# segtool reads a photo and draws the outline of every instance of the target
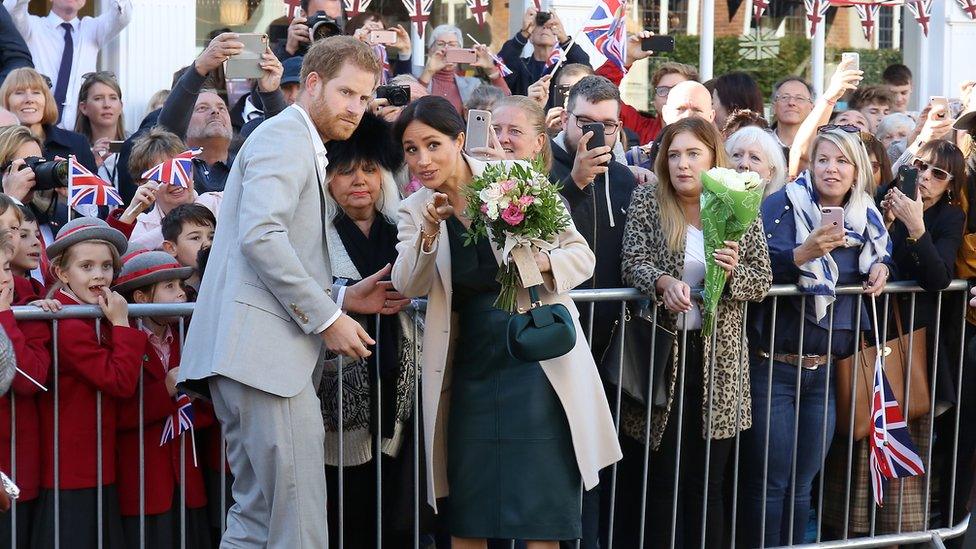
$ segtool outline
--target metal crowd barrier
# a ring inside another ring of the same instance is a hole
[[[939,342],[943,334],[943,315],[958,323],[958,341],[946,341],[943,347],[958,350],[956,404],[947,413],[954,414],[953,423],[949,494],[939,493],[937,484],[932,481],[933,445],[935,434],[933,413],[928,416],[928,452],[922,456],[926,464],[924,510],[926,527],[917,531],[901,531],[901,501],[898,497],[899,517],[897,532],[875,531],[875,507],[871,505],[871,530],[858,536],[848,530],[849,513],[846,507],[843,531],[827,536],[823,528],[824,494],[823,466],[816,482],[816,501],[811,504],[815,510],[814,539],[790,540],[792,546],[828,548],[861,548],[923,543],[941,548],[943,541],[963,535],[968,525],[968,517],[953,524],[951,519],[958,505],[965,505],[969,494],[956,494],[956,471],[959,460],[972,460],[974,456],[959,456],[960,402],[974,395],[962,395],[962,381],[964,372],[966,299],[962,298],[961,310],[951,311],[943,302],[943,295],[965,293],[968,288],[966,281],[956,280],[942,292],[938,292],[935,325],[935,341]],[[419,421],[420,397],[420,360],[415,348],[412,357],[416,366],[412,394],[413,411],[411,415],[412,431],[409,443],[413,445],[412,458],[412,535],[407,539],[396,539],[395,534],[383,530],[383,499],[385,494],[382,479],[383,459],[376,459],[382,447],[379,406],[380,398],[375,399],[376,409],[370,411],[376,419],[376,431],[373,435],[373,455],[370,462],[375,469],[375,547],[411,547],[431,546],[432,541],[444,542],[449,539],[442,528],[421,523],[422,506],[426,505],[426,485],[421,483],[422,427]],[[619,510],[639,508],[641,517],[636,547],[650,547],[645,537],[649,463],[653,464],[654,453],[650,444],[650,421],[645,421],[645,440],[643,449],[641,501],[617,501],[618,465],[608,468],[601,476],[601,490],[609,490],[609,508],[603,504],[601,526],[601,548],[631,548],[623,542],[614,540],[614,520]],[[728,468],[725,495],[727,525],[721,547],[742,547],[737,528],[740,503],[737,496],[740,483],[740,433],[735,436],[733,453]],[[576,290],[570,293],[582,311],[589,309],[590,322],[586,329],[588,339],[592,337],[594,304],[600,302],[615,302],[620,304],[619,321],[623,322],[628,315],[627,302],[646,301],[647,297],[632,289],[605,289],[601,290]],[[346,532],[343,503],[349,490],[358,491],[357,486],[348,484],[342,459],[344,442],[343,425],[343,390],[338,390],[339,450],[337,524],[330,524],[330,534],[337,542],[334,547],[353,547],[344,542]],[[19,320],[47,320],[51,321],[53,349],[57,348],[57,327],[59,319],[74,318],[101,318],[101,311],[95,306],[70,306],[57,313],[48,313],[34,307],[14,307],[14,315]],[[133,326],[141,327],[143,317],[179,317],[179,335],[181,347],[185,336],[187,319],[192,313],[194,304],[153,305],[129,305]],[[882,334],[886,334],[890,295],[911,293],[911,321],[904,333],[909,334],[915,330],[915,294],[923,290],[908,283],[889,283],[879,302],[879,319],[883,319]],[[60,420],[57,414],[59,394],[59,357],[55,350],[48,387],[53,393],[55,410],[54,427],[55,438],[54,447],[55,456],[60,456],[59,436]],[[670,547],[705,547],[704,527],[701,539],[681,540],[676,536],[679,514],[677,504],[680,487],[676,487],[670,520],[671,534]],[[140,443],[140,547],[146,547],[145,512],[145,465],[142,459],[146,448]],[[780,308],[781,299],[799,295],[795,286],[774,286],[768,294],[774,317]],[[622,399],[619,380],[608,393],[615,425],[620,436]],[[852,486],[851,469],[853,457],[853,417],[852,413],[846,456],[847,470],[845,501],[850,503]],[[180,548],[187,546],[185,537],[187,524],[185,484],[180,486]],[[16,528],[17,506],[15,502],[9,516],[12,525],[10,546],[17,548],[30,533],[18,532]],[[421,341],[423,301],[415,301],[412,327],[416,341]],[[684,420],[681,402],[686,396],[680,392],[674,396],[677,403],[669,421],[676,421],[679,441]],[[220,474],[220,509],[228,509],[228,502],[224,499],[230,485],[223,469]],[[140,440],[145,441],[142,398],[144,379],[141,371],[138,391],[139,397]],[[930,514],[935,499],[941,502],[948,498],[948,513],[941,513],[936,524]],[[938,367],[930,370],[930,406],[935,400]],[[101,464],[115,456],[103,456],[101,445],[101,425],[99,425],[97,462],[101,481]],[[827,433],[826,413],[821,430],[814,434],[822,438],[826,458],[826,443],[833,439],[833,433]],[[54,474],[55,502],[59,493],[59,462],[55,457]],[[16,399],[11,397],[11,433],[15,438]],[[60,541],[60,518],[55,514],[55,547],[65,547]],[[14,438],[11,453],[12,470],[7,473],[16,480],[17,470]],[[861,287],[838,287],[838,294],[861,294]],[[750,311],[758,305],[750,302],[744,312],[743,326],[748,326]],[[791,442],[795,456],[800,433],[797,426]],[[375,368],[370,379],[379,390],[380,372]],[[755,349],[764,342],[750,341],[748,349],[743,345],[743,354]],[[679,446],[674,475],[679,479],[681,462]],[[102,514],[103,498],[101,488],[98,492],[98,517]],[[185,478],[186,467],[185,454],[181,453],[181,478]],[[709,467],[708,451],[712,441],[706,441],[705,478]],[[98,547],[102,546],[104,531],[100,521],[98,529]],[[708,524],[707,506],[703,505],[701,525]],[[860,313],[864,300],[858,300],[857,331],[860,331]],[[706,361],[714,373],[715,359],[714,353]],[[767,412],[766,451],[768,460],[769,416]],[[796,468],[794,459],[791,492],[795,489]],[[221,513],[219,531],[225,529],[225,514]],[[933,362],[937,363],[940,346],[935,345]],[[340,360],[337,375],[343,381],[343,367]],[[707,391],[712,394],[715,378],[713,374]],[[828,384],[833,361],[827,360]],[[763,475],[765,491],[767,469],[768,463],[764,463]],[[512,540],[501,544],[515,548],[518,542]],[[687,332],[678,332],[679,342],[687,338]],[[101,419],[101,399],[99,394],[97,418]],[[684,352],[682,352],[679,373],[684,369]],[[799,388],[801,369],[797,368],[796,380]],[[886,494],[886,501],[892,501],[893,494]],[[767,365],[772,372],[773,365],[771,357]],[[225,456],[226,449],[221,443],[221,455]],[[832,327],[833,313],[832,306],[829,311]],[[711,418],[712,411],[709,405],[707,420]],[[379,343],[379,333],[371,334]],[[762,523],[748,527],[763,528]],[[763,507],[763,522],[766,513],[764,500]],[[792,507],[789,523],[792,531]],[[188,444],[183,436],[180,445]],[[101,320],[96,320],[97,326],[101,329]],[[645,420],[652,416],[648,409]],[[707,499],[707,483],[703,500]],[[9,520],[1,514],[0,520]],[[906,392],[911,390],[909,381]]]

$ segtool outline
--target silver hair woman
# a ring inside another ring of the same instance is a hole
[[[765,183],[764,198],[783,187],[787,178],[786,160],[783,154],[783,150],[772,135],[759,127],[748,126],[740,129],[727,138],[725,148],[728,155],[730,166],[738,171],[752,171],[758,173]]]
[[[429,33],[426,64],[419,78],[420,83],[425,86],[430,94],[447,98],[459,113],[464,114],[464,105],[470,98],[472,94],[483,82],[482,78],[463,75],[461,65],[465,64],[480,71],[491,85],[498,88],[506,95],[510,95],[509,89],[487,46],[480,44],[474,44],[475,58],[468,63],[459,63],[449,58],[448,52],[465,47],[460,29],[452,25],[444,24],[436,27]]]

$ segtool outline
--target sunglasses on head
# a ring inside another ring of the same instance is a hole
[[[854,133],[859,134],[861,131],[859,127],[852,125],[847,124],[841,125],[832,124],[829,124],[818,127],[818,133],[824,133],[829,132],[833,130],[839,130],[843,131],[847,133]]]
[[[114,80],[117,78],[115,73],[110,71],[96,71],[92,72],[89,72],[82,75],[82,81],[88,80],[93,77],[105,77]]]
[[[944,169],[939,168],[920,159],[916,158],[913,162],[913,166],[918,169],[920,173],[929,170],[936,179],[944,181],[952,179],[954,176]]]

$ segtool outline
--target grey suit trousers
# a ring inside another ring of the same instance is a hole
[[[311,381],[300,393],[291,398],[278,397],[222,376],[214,376],[209,382],[215,412],[224,430],[228,448],[227,455],[234,478],[232,490],[235,503],[228,512],[227,527],[220,544],[221,549],[256,548],[322,549],[327,547],[326,492],[324,453],[324,429],[318,396]]]

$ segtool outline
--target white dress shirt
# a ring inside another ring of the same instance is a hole
[[[306,111],[297,103],[287,108],[295,108],[300,112],[310,134],[314,147],[317,169],[317,175],[320,185],[324,185],[326,171],[328,164],[327,151],[318,130]],[[340,309],[329,319],[314,330],[314,333],[319,334],[323,332],[330,326],[343,314],[341,309],[345,291],[345,286],[332,293],[333,297]]]
[[[73,131],[77,112],[78,95],[84,74],[96,71],[99,50],[123,30],[131,18],[131,0],[115,0],[114,5],[97,17],[75,18],[69,22],[74,29],[72,33],[74,52],[64,107],[58,106],[63,112],[59,127]],[[3,4],[11,16],[18,30],[24,38],[30,50],[36,70],[52,80],[52,94],[57,85],[58,72],[64,48],[64,30],[60,26],[64,21],[52,12],[43,17],[28,14],[28,0],[3,0]]]

